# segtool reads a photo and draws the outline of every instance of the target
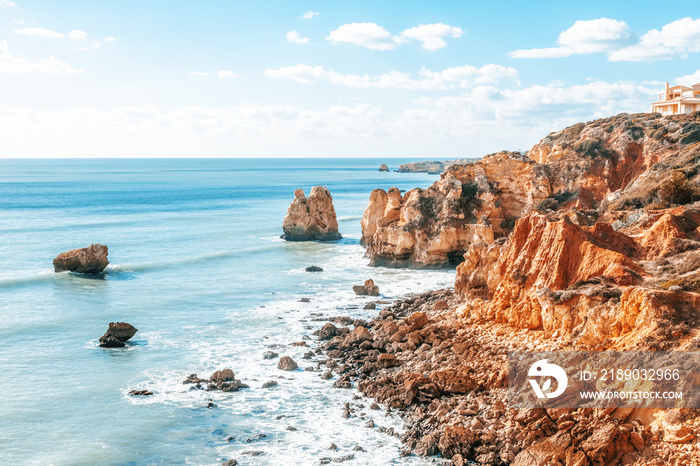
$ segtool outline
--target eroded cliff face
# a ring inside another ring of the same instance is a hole
[[[589,223],[596,220],[601,212],[635,209],[660,203],[662,185],[675,170],[693,184],[700,180],[695,164],[699,151],[696,143],[700,140],[700,113],[669,118],[646,114],[622,115],[573,126],[549,135],[527,153],[503,152],[487,156],[478,162],[452,165],[442,174],[440,180],[427,189],[414,189],[402,195],[397,189],[373,191],[362,221],[362,242],[373,265],[423,267],[438,267],[461,262],[470,245],[482,242],[489,244],[510,234],[516,220],[534,211],[565,214],[576,223]]]
[[[650,215],[647,229],[633,237],[614,230],[609,223],[597,223],[589,228],[573,224],[567,217],[557,221],[550,221],[542,214],[534,212],[519,220],[507,240],[489,245],[481,243],[471,245],[464,262],[458,268],[454,292],[461,298],[459,309],[469,321],[504,323],[516,328],[543,331],[546,336],[563,338],[580,349],[666,349],[679,343],[679,338],[690,335],[699,322],[700,297],[691,277],[700,275],[700,256],[685,248],[700,249],[697,219],[700,210],[692,206],[669,212],[658,212]],[[685,288],[674,281],[685,277],[687,281]],[[668,228],[669,224],[684,224],[685,228]],[[683,250],[668,245],[683,244]],[[630,225],[628,231],[640,228]]]
[[[330,191],[324,186],[314,186],[311,191],[309,197],[305,197],[303,189],[295,189],[295,198],[289,207],[283,222],[283,233],[282,238],[288,241],[330,241],[337,240],[342,237],[338,230],[336,215]]]

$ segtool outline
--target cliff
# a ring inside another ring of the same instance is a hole
[[[700,113],[670,117],[651,114],[622,115],[575,125],[547,136],[526,153],[505,152],[489,155],[476,162],[454,165],[446,169],[439,180],[427,189],[412,189],[402,196],[397,189],[373,191],[362,221],[362,242],[373,265],[424,267],[437,267],[459,263],[471,244],[479,242],[491,243],[508,235],[518,219],[535,210],[554,216],[566,213],[576,223],[595,221],[603,212],[616,212],[647,207],[663,208],[672,204],[692,201],[692,190],[684,189],[700,183],[696,161],[699,149],[696,144],[700,139]],[[671,177],[676,177],[676,186],[665,186]]]
[[[306,199],[303,189],[295,189],[295,198],[290,205],[283,221],[283,233],[282,238],[288,241],[331,241],[341,239],[341,235],[338,230],[336,215],[332,200],[332,196],[327,188],[320,186],[314,186]]]

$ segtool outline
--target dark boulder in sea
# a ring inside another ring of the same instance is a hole
[[[374,283],[372,279],[367,279],[363,286],[357,285],[352,287],[356,295],[360,295],[379,296],[379,288]]]
[[[308,198],[305,197],[303,189],[295,189],[295,198],[289,207],[283,222],[283,233],[282,238],[288,241],[332,241],[341,239],[342,237],[338,230],[336,215],[332,200],[332,196],[327,188],[320,186],[314,186]]]
[[[211,382],[226,382],[235,380],[235,375],[232,369],[225,369],[214,372],[210,378]]]
[[[288,356],[283,356],[280,360],[277,367],[281,370],[288,371],[293,371],[297,369],[298,365],[292,358]]]
[[[72,250],[59,254],[53,261],[55,272],[61,272],[68,271],[77,273],[92,274],[97,274],[103,271],[109,263],[107,256],[108,254],[108,246],[99,244],[93,244],[88,247]]]
[[[99,340],[101,347],[124,347],[126,341],[133,337],[138,330],[130,324],[123,322],[111,322],[107,331]]]
[[[318,266],[310,266],[305,268],[306,272],[323,272],[324,270],[324,269]]]
[[[385,164],[381,164],[378,170],[380,172],[388,172],[389,170],[388,166]]]
[[[231,459],[222,463],[221,466],[237,466],[238,464],[237,460],[233,459]]]
[[[128,393],[131,396],[151,396],[154,394],[150,391],[146,390],[133,390]]]

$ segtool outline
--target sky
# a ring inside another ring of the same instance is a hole
[[[664,85],[700,83],[700,10],[696,1],[675,1],[672,6],[641,0],[569,2],[555,1],[321,1],[147,0],[0,0],[0,157],[397,157],[435,159],[478,157],[501,150],[527,150],[549,133],[575,123],[622,113],[647,112]]]

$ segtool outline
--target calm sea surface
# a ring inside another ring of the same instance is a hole
[[[362,309],[367,298],[355,297],[351,287],[373,277],[386,299],[453,285],[455,271],[421,271],[369,268],[360,245],[360,220],[372,189],[427,187],[438,178],[431,174],[378,173],[377,168],[384,161],[393,169],[410,160],[333,159],[121,160],[0,160],[0,464],[112,465],[171,464],[217,464],[234,457],[242,464],[318,464],[320,457],[356,456],[345,464],[429,464],[431,459],[401,458],[399,441],[364,425],[369,417],[379,426],[402,428],[401,420],[366,408],[367,418],[342,419],[343,406],[357,391],[335,389],[316,372],[302,371],[316,362],[301,359],[308,348],[290,346],[324,324],[310,315],[372,317],[376,312]],[[290,243],[280,240],[282,220],[298,186],[306,191],[319,183],[331,189],[343,239],[333,243]],[[109,246],[110,267],[96,278],[52,271],[52,259],[60,252],[98,242]],[[252,388],[233,393],[194,391],[180,382],[192,372],[204,377],[221,368],[230,368]],[[98,340],[111,321],[127,321],[140,330],[126,348],[99,349]],[[272,348],[281,355],[291,355],[301,366],[297,372],[279,372],[276,360],[264,360],[261,353]],[[152,397],[129,397],[128,391],[145,388],[154,392]],[[324,267],[323,273],[305,273],[309,264]],[[280,384],[267,390],[260,387],[268,379]],[[340,448],[337,452],[327,450],[332,442]],[[302,297],[312,298],[309,304],[297,302]],[[352,451],[359,444],[368,451]],[[210,399],[217,407],[205,408]]]

